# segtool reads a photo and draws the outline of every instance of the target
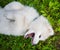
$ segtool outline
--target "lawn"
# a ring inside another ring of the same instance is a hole
[[[50,37],[45,41],[41,41],[36,45],[35,46],[31,45],[31,39],[30,38],[26,39],[22,36],[15,36],[9,35],[11,36],[5,35],[0,34],[0,50],[60,50],[60,0],[16,0],[18,1],[25,5],[27,5],[35,8],[39,13],[39,14],[44,16],[48,19],[52,26],[54,30],[55,34],[55,35]],[[0,0],[0,6],[4,7],[4,6],[10,2],[15,1],[13,0]]]

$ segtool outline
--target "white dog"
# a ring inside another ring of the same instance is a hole
[[[38,43],[40,39],[41,40],[44,41],[45,40],[50,36],[54,35],[54,32],[51,25],[50,25],[48,21],[45,17],[41,16],[39,17],[31,23],[30,27],[29,28],[29,29],[25,35],[25,38],[31,37],[32,39],[32,43],[33,45]]]
[[[26,35],[24,37],[28,38],[27,37],[31,37],[32,38],[32,44],[37,44],[39,42],[39,40],[44,40],[47,39],[50,36],[54,34],[54,32],[51,26],[48,21],[45,17],[41,16],[39,17],[39,15],[38,12],[33,7],[25,6],[25,5],[23,5],[21,3],[17,2],[14,1],[14,2],[12,2],[8,4],[4,8],[0,8],[0,33],[2,33],[2,34],[6,34],[6,35],[15,35],[16,36]],[[24,32],[26,32],[26,30],[28,30],[26,34]],[[36,19],[37,18],[37,19]],[[35,19],[35,20],[34,19]],[[34,21],[33,21],[34,20]]]
[[[32,21],[32,20],[38,16],[39,16],[39,15],[36,10],[32,7],[25,6],[18,2],[14,1],[15,2],[12,2],[8,4],[3,8],[0,10],[0,33],[2,33],[8,35],[13,35],[18,36],[26,34],[24,33],[28,28],[28,27]]]

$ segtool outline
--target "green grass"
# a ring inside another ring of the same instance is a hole
[[[18,1],[25,5],[31,6],[35,8],[39,13],[40,14],[41,14],[47,18],[51,24],[54,29],[55,35],[51,37],[50,37],[45,41],[40,41],[37,45],[33,46],[31,44],[31,39],[30,38],[28,39],[24,39],[24,37],[22,36],[15,36],[17,37],[13,36],[9,36],[0,34],[0,50],[60,50],[60,0],[16,0]],[[5,5],[12,1],[15,1],[13,0],[0,0],[0,6],[4,7]]]

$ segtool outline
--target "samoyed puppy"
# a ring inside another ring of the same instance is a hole
[[[26,37],[26,38],[31,37],[32,38],[32,43],[34,45],[34,44],[37,44],[39,42],[39,40],[43,40],[43,41],[46,40],[49,36],[52,36],[54,34],[54,31],[53,31],[52,27],[46,18],[42,16],[39,16],[39,13],[36,11],[36,9],[34,9],[33,7],[26,6],[18,2],[15,1],[8,4],[4,8],[0,8],[0,32],[1,34],[6,34],[7,35],[21,36],[21,35],[24,35],[24,37]],[[28,31],[27,30],[28,30]],[[26,32],[27,31],[27,32]]]
[[[45,40],[50,36],[54,35],[54,31],[53,31],[52,27],[46,18],[41,15],[40,17],[39,17],[31,23],[31,24],[28,31],[27,32],[24,37],[27,38],[29,37],[32,38],[32,44],[34,45],[38,43],[40,39],[41,40],[44,41]]]
[[[13,2],[12,2],[8,4],[3,8],[0,10],[0,33],[8,35],[13,35],[18,36],[26,34],[24,33],[28,28],[28,27],[33,20],[35,18],[40,15],[38,13],[33,7],[26,6],[21,4],[21,3],[15,1]],[[32,13],[31,14],[31,12],[32,12]]]

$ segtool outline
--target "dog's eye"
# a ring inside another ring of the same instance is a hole
[[[39,39],[41,36],[40,34]]]

